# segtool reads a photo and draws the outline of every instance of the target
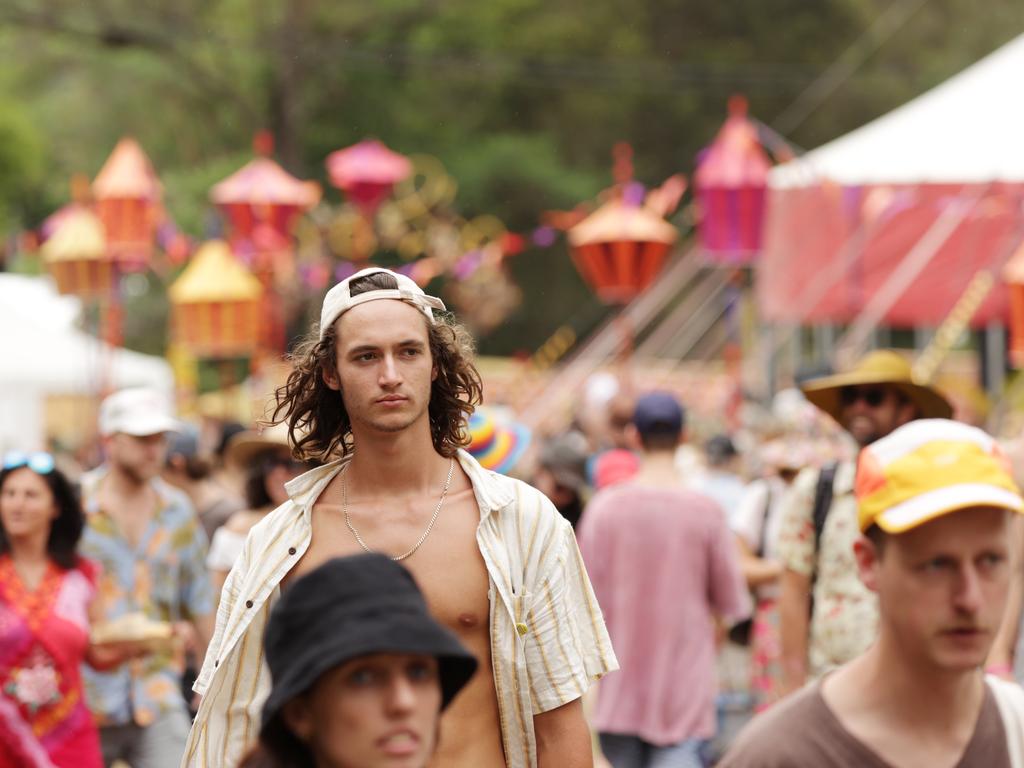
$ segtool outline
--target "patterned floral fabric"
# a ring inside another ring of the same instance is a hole
[[[169,622],[187,621],[213,612],[213,593],[205,562],[207,551],[206,536],[187,497],[160,480],[154,481],[160,502],[136,547],[121,535],[115,520],[98,506],[96,494],[107,469],[102,467],[83,478],[83,495],[87,516],[87,523],[81,546],[83,554],[101,564],[104,572],[99,581],[99,591],[105,619],[112,620],[129,613],[141,612],[154,620]],[[84,674],[89,703],[100,726],[134,724],[147,727],[163,713],[186,707],[181,689],[184,660],[182,652],[152,654],[123,665],[111,672],[101,673],[86,669]]]
[[[817,566],[809,644],[809,676],[815,678],[859,655],[874,641],[877,633],[878,617],[877,598],[859,580],[852,546],[859,535],[856,500],[853,495],[855,467],[850,461],[840,464],[835,479],[833,503],[822,533],[819,553],[815,552],[813,516],[813,504],[819,472],[815,469],[804,470],[796,480],[784,503],[779,535],[779,558],[786,567],[798,573],[811,575]]]
[[[760,712],[765,711],[780,698],[782,677],[780,619],[776,601],[771,598],[757,602],[752,625],[750,674],[751,690],[755,697],[755,711]]]
[[[80,668],[89,644],[88,606],[95,594],[93,569],[87,565],[66,572],[51,562],[38,588],[30,590],[22,582],[9,556],[0,554],[0,765],[39,768],[98,768],[102,765],[97,732],[84,698]]]

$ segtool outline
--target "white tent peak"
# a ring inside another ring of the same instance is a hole
[[[1024,151],[1021,147],[1024,133],[1024,100],[1020,96],[1024,73],[1024,35],[1020,36],[941,84],[887,114],[788,163],[776,167],[770,175],[770,186],[777,188],[804,186],[826,180],[843,185],[873,184],[974,183],[993,181],[1024,182]]]
[[[174,385],[172,370],[164,359],[110,346],[76,327],[82,306],[77,298],[58,295],[52,279],[0,273],[0,375],[0,449],[11,447],[27,448],[42,446],[45,400],[49,395],[75,395],[98,396],[102,387],[150,386],[171,393]]]

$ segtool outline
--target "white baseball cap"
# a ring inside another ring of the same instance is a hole
[[[119,432],[134,436],[145,436],[181,430],[181,424],[173,417],[173,411],[169,398],[158,390],[140,387],[121,390],[110,395],[100,404],[99,419],[99,430],[102,436],[109,436]]]
[[[380,267],[370,267],[357,272],[332,288],[325,297],[322,308],[319,335],[322,340],[325,333],[341,315],[353,307],[366,302],[381,299],[388,299],[404,301],[419,308],[432,323],[434,319],[433,310],[446,310],[445,306],[441,299],[428,295],[408,276]],[[380,273],[387,274],[395,279],[397,287],[393,289],[380,289],[372,290],[352,296],[349,289],[352,281],[364,277]]]

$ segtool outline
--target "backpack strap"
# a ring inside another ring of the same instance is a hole
[[[767,536],[768,518],[771,510],[773,499],[773,493],[771,485],[768,479],[764,479],[765,493],[765,500],[761,516],[760,533],[758,539],[758,544],[756,552],[756,557],[763,558],[767,548]]]
[[[834,494],[834,487],[835,477],[839,466],[838,462],[830,462],[821,468],[816,487],[812,515],[814,527],[814,559],[815,565],[814,572],[816,577],[818,556],[822,534],[824,529],[825,523],[831,508]]]
[[[1024,692],[1019,685],[1001,679],[991,675],[986,675],[986,681],[994,696],[1002,719],[1006,736],[1011,768],[1024,768]]]

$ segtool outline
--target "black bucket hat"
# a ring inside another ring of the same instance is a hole
[[[474,674],[478,661],[455,637],[430,616],[424,598],[410,573],[403,566],[380,554],[362,554],[332,559],[295,581],[272,609],[264,640],[265,656],[274,684],[262,712],[262,730],[265,734],[274,723],[285,703],[309,690],[323,673],[353,658],[378,653],[405,653],[429,655],[438,659],[443,710]]]

